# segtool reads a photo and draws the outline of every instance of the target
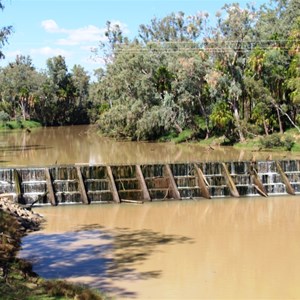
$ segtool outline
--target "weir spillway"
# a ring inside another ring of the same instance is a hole
[[[25,205],[42,205],[106,203],[135,202],[188,199],[203,199],[207,198],[261,196],[289,195],[300,195],[300,160],[265,161],[196,162],[162,164],[126,165],[58,165],[46,167],[40,167],[0,168],[0,194],[13,197],[15,201]]]

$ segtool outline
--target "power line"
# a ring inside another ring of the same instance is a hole
[[[258,47],[262,50],[266,50],[279,49],[283,51],[291,51],[290,47],[282,45],[288,42],[291,43],[296,43],[300,44],[300,39],[282,39],[280,40],[252,40],[244,41],[234,40],[222,41],[223,46],[208,46],[218,44],[218,41],[212,41],[199,43],[183,41],[170,41],[162,42],[158,41],[150,42],[144,45],[142,44],[136,44],[142,48],[136,48],[132,47],[132,44],[118,44],[114,50],[116,53],[121,52],[128,52],[132,53],[149,52],[149,51],[156,52],[177,52],[181,51],[190,52],[198,52],[219,53],[236,51],[237,52],[251,51]],[[160,48],[151,47],[159,44]],[[238,45],[238,47],[231,47],[231,45]],[[169,47],[171,46],[175,48]]]
[[[212,53],[235,52],[242,52],[251,51],[255,49],[251,47],[245,48],[236,48],[214,47],[212,48],[188,48],[166,49],[123,49],[125,48],[117,49],[114,51],[117,53],[123,52],[134,53],[150,52],[165,53],[163,52],[170,53],[177,53],[181,51],[188,52],[201,52]],[[274,47],[271,46],[267,47],[260,47],[261,50],[273,50],[290,51],[291,49],[287,47],[282,46],[278,46]]]

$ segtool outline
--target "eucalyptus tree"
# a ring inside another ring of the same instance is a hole
[[[284,123],[288,127],[287,121],[294,126],[298,110],[295,101],[297,98],[297,66],[299,66],[299,46],[300,36],[299,32],[300,4],[300,0],[289,0],[285,1],[279,0],[271,2],[270,6],[264,5],[259,12],[259,18],[255,28],[256,33],[260,40],[260,46],[253,51],[250,57],[248,67],[257,80],[262,80],[265,87],[267,87],[272,97],[269,100],[275,110],[277,121],[277,125],[281,134],[284,130]]]
[[[272,103],[273,98],[268,88],[264,86],[263,80],[257,79],[253,76],[246,76],[245,81],[245,87],[249,100],[249,109],[250,107],[249,121],[246,128],[248,134],[253,135],[262,134],[269,135],[269,133],[274,131],[274,126],[275,128],[277,123],[275,115],[274,107]]]
[[[47,69],[45,74],[46,78],[45,82],[40,87],[39,105],[36,110],[39,117],[44,125],[58,125],[75,124],[78,120],[76,115],[78,106],[83,96],[87,91],[82,89],[86,88],[84,84],[80,87],[80,84],[76,88],[74,83],[79,81],[79,76],[86,76],[83,70],[78,66],[74,69],[76,73],[73,79],[72,75],[68,70],[65,60],[61,55],[47,59]],[[86,81],[88,77],[84,77],[82,83]],[[82,93],[80,95],[80,88]]]
[[[300,110],[299,106],[300,102],[300,16],[298,16],[290,32],[287,45],[289,49],[289,53],[291,60],[288,71],[286,81],[287,88],[289,89],[289,96],[291,101],[292,111],[292,116],[291,121],[294,127],[295,127],[300,131],[299,127],[294,123],[297,122],[300,126],[300,118],[299,114]]]
[[[220,13],[217,14],[217,23],[216,27],[212,29],[212,34],[205,38],[206,51],[210,52],[215,64],[215,70],[211,74],[215,77],[211,79],[207,79],[215,84],[210,85],[211,94],[217,97],[216,100],[228,102],[229,106],[221,106],[231,109],[235,120],[235,124],[240,142],[245,140],[241,118],[241,111],[244,111],[246,98],[245,91],[244,74],[246,67],[246,62],[247,56],[255,38],[253,27],[256,21],[256,12],[253,6],[248,6],[244,10],[236,3],[228,5],[227,3],[223,8],[223,15]],[[213,79],[216,78],[217,82]]]
[[[211,113],[212,103],[209,93],[208,84],[206,78],[207,73],[211,71],[211,64],[208,56],[202,51],[198,49],[198,51],[191,52],[187,54],[183,51],[177,53],[177,58],[170,61],[171,70],[177,75],[173,83],[173,92],[178,104],[182,109],[185,115],[185,127],[192,129],[199,136],[208,138],[210,134],[210,127],[209,114]]]
[[[121,27],[119,24],[111,22],[112,21],[107,21],[106,24],[105,38],[99,42],[99,46],[91,50],[96,57],[101,57],[105,63],[106,64],[112,63],[114,59],[115,51],[115,50],[119,45],[126,44],[129,42],[127,37],[125,36]]]
[[[185,42],[198,41],[202,33],[207,21],[208,17],[208,13],[198,13],[194,15],[186,16],[184,12],[180,11],[176,13],[172,13],[161,19],[156,18],[156,17],[152,19],[150,25],[141,24],[139,28],[139,37],[144,43],[153,42],[164,42],[162,43],[171,42]]]
[[[133,43],[118,49],[115,53],[115,58],[113,63],[107,65],[105,75],[99,83],[101,89],[102,103],[106,101],[110,109],[101,115],[99,121],[100,127],[103,132],[107,134],[119,137],[137,139],[137,123],[144,111],[157,102],[157,98],[155,86],[151,80],[153,70],[157,64],[153,58],[150,52],[144,51],[144,48],[140,45]]]
[[[256,32],[260,40],[266,43],[276,41],[278,46],[285,46],[285,45],[290,34],[290,30],[294,23],[297,22],[297,18],[299,17],[300,4],[300,0],[272,0],[267,4],[262,5],[259,11],[259,16],[258,21],[256,25]]]
[[[13,27],[11,26],[3,26],[0,30],[0,59],[5,58],[5,56],[2,50],[2,49],[8,42],[8,37],[12,34],[13,30]],[[2,11],[5,7],[2,0],[0,2],[0,8]]]
[[[201,33],[204,16],[200,15],[192,16],[186,16],[181,12],[167,16],[161,20],[153,19],[150,26],[140,25],[139,37],[131,41],[127,40],[122,44],[114,44],[113,51],[113,60],[108,63],[99,83],[98,94],[104,104],[106,101],[108,109],[100,114],[99,123],[101,130],[106,134],[124,138],[139,139],[156,139],[173,131],[179,133],[193,124],[194,115],[198,109],[200,114],[199,104],[205,97],[199,97],[204,80],[205,73],[200,66],[202,62],[199,55],[199,45],[195,42]],[[190,74],[190,81],[185,75]],[[192,81],[191,76],[196,79]]]
[[[17,119],[22,118],[23,120],[30,119],[34,113],[34,106],[36,102],[37,92],[39,88],[40,80],[40,76],[33,65],[30,56],[16,56],[15,62],[9,63],[9,65],[1,70],[0,75],[0,92],[2,103],[2,110],[6,111],[12,118]]]
[[[79,65],[74,65],[71,71],[71,76],[75,90],[77,105],[83,105],[88,99],[88,94],[90,77],[83,67]]]

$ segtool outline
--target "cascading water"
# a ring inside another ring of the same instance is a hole
[[[293,188],[294,189],[296,194],[300,194],[300,160],[287,160],[281,162],[281,166]]]
[[[183,164],[171,164],[171,170],[178,188],[178,190],[182,199],[187,199],[200,198],[201,196],[200,188],[197,181],[197,178],[195,170],[195,166],[193,164],[185,163],[187,164],[181,163]]]
[[[269,195],[282,195],[287,193],[285,184],[282,181],[282,179],[276,167],[276,162],[274,161],[259,161],[261,162],[257,162],[257,171],[261,180],[261,181]]]
[[[0,192],[4,194],[7,193],[15,193],[15,185],[13,175],[13,171],[10,169],[4,169],[0,170]]]
[[[200,167],[208,183],[208,187],[211,197],[225,197],[230,196],[230,191],[222,171],[222,164],[218,162],[206,162],[200,164]]]
[[[161,164],[142,165],[92,166],[58,166],[47,168],[36,168],[0,169],[0,192],[15,195],[20,202],[27,204],[36,202],[40,204],[59,203],[76,203],[117,202],[116,198],[121,200],[142,200],[187,199],[226,197],[231,196],[237,197],[246,196],[295,194],[300,194],[300,161],[294,160],[284,161],[259,161],[255,162],[245,161],[235,161],[222,163],[218,162],[181,163],[167,165]]]

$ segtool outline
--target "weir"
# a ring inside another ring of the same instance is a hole
[[[14,197],[16,202],[26,205],[42,205],[106,203],[115,203],[126,202],[141,203],[145,201],[153,201],[189,199],[210,199],[224,197],[270,196],[279,195],[300,195],[300,160],[283,160],[279,161],[261,161],[195,162],[160,164],[130,165],[67,165],[31,168],[0,168],[0,194]]]

